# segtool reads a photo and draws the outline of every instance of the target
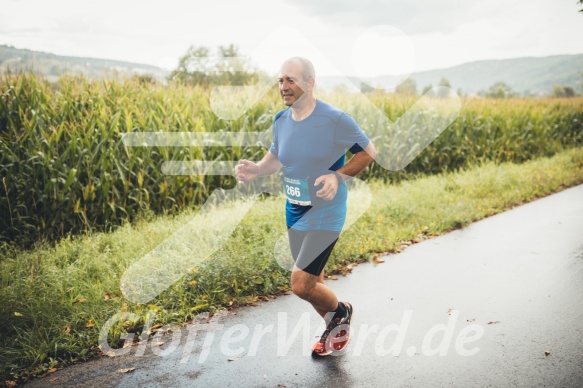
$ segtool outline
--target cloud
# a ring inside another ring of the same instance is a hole
[[[282,0],[226,0],[219,2],[183,2],[179,0],[168,0],[163,3],[156,0],[87,0],[83,1],[57,0],[0,0],[0,43],[63,55],[96,57],[172,66],[191,44],[212,47],[235,43],[243,55],[250,55],[264,70],[277,71],[282,57],[301,54],[313,58],[319,73],[334,76],[366,73],[370,76],[381,73],[367,68],[373,65],[386,73],[403,73],[394,65],[413,66],[403,60],[412,58],[410,51],[414,52],[414,71],[446,67],[474,60],[583,52],[583,40],[575,38],[583,33],[582,16],[571,2],[558,2],[554,0],[492,0],[485,2],[464,2],[460,0],[429,1],[381,0],[297,0],[293,2]],[[396,27],[412,41],[412,51],[392,41],[384,44],[380,39],[362,42],[363,34],[380,25]],[[292,35],[276,35],[280,27],[292,27],[304,36],[304,41]],[[258,50],[264,40],[269,41],[264,50]],[[382,50],[370,49],[371,45]]]
[[[349,0],[298,0],[293,3],[302,7],[312,16],[316,16],[324,20],[336,23],[340,23],[350,26],[368,27],[383,24],[396,27],[409,34],[429,33],[434,32],[447,33],[455,31],[460,24],[467,23],[484,17],[483,12],[477,12],[476,7],[473,3],[461,0],[445,0],[437,2],[433,0],[421,0],[413,2],[405,0],[361,0],[357,1]]]

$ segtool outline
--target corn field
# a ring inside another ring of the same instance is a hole
[[[165,176],[160,168],[164,161],[176,160],[235,161],[243,158],[258,160],[265,154],[267,144],[243,147],[125,147],[121,135],[130,132],[254,132],[269,131],[274,114],[283,107],[274,88],[237,120],[225,120],[216,116],[209,105],[209,89],[172,84],[167,86],[140,82],[138,78],[121,81],[92,81],[76,77],[63,77],[54,85],[29,74],[15,75],[0,79],[0,241],[14,241],[26,246],[40,238],[54,240],[70,234],[111,229],[146,212],[174,214],[185,208],[201,204],[215,188],[232,188],[235,184],[233,177],[196,175],[184,176]],[[376,178],[393,181],[415,176],[459,169],[485,161],[522,162],[539,156],[549,156],[565,148],[583,144],[583,106],[581,98],[573,99],[465,99],[458,119],[402,171],[390,172],[374,162],[363,174],[364,178]],[[392,120],[399,118],[414,101],[389,95],[377,94],[369,97]],[[347,94],[332,94],[317,96],[341,108],[355,107],[356,99]],[[375,139],[375,145],[384,139]]]

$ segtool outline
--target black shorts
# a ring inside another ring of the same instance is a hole
[[[291,228],[288,228],[288,234],[291,252],[296,265],[298,267],[304,271],[313,275],[319,276],[328,260],[335,245],[338,239],[340,232],[325,230],[316,230],[302,231]]]

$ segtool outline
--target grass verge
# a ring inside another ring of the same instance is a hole
[[[138,332],[149,311],[154,311],[157,324],[186,322],[199,313],[250,303],[260,297],[288,291],[288,272],[274,260],[274,245],[285,232],[282,198],[266,198],[256,202],[225,245],[209,259],[192,268],[178,281],[148,304],[141,305],[128,302],[120,292],[120,277],[129,266],[163,241],[195,215],[193,210],[174,217],[147,217],[132,225],[125,225],[112,232],[62,240],[53,248],[40,243],[31,251],[3,245],[0,254],[0,358],[2,380],[24,380],[46,373],[52,369],[98,355],[97,339],[101,326],[117,312],[132,312],[144,318],[140,321],[119,323],[110,330],[110,343],[119,343],[122,332]],[[583,148],[564,151],[550,158],[543,158],[520,164],[486,164],[451,173],[427,177],[390,186],[374,180],[351,191],[349,202],[349,218],[355,222],[343,234],[327,267],[329,273],[348,273],[353,263],[369,260],[383,252],[397,252],[412,243],[462,227],[472,222],[546,195],[583,182]],[[233,216],[234,203],[214,210],[213,221],[217,225]],[[370,206],[359,219],[354,215],[363,210],[369,199]]]

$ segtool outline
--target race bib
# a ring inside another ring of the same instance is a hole
[[[289,178],[284,176],[283,181],[283,188],[287,198],[290,203],[296,204],[302,206],[307,206],[311,205],[311,201],[308,184],[308,180],[306,179]]]

